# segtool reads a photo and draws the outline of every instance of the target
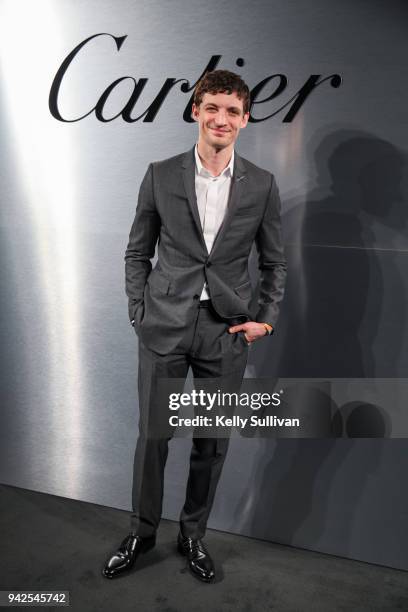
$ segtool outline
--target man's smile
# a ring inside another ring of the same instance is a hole
[[[230,133],[230,130],[224,130],[217,128],[215,128],[211,127],[210,129],[215,132],[219,134],[225,134]]]

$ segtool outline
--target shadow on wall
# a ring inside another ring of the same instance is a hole
[[[234,525],[238,526],[239,532],[256,538],[353,557],[355,553],[353,535],[356,519],[368,485],[373,485],[382,465],[383,439],[391,435],[391,421],[385,410],[373,404],[358,402],[350,402],[338,408],[328,395],[319,390],[310,390],[310,407],[319,413],[320,430],[315,434],[321,438],[287,439],[271,439],[259,437],[252,440],[254,460],[247,484],[234,512]],[[374,525],[378,518],[375,512],[384,512],[387,518],[392,509],[385,499],[385,508],[379,507],[374,513]],[[371,559],[372,562],[387,562],[378,555]],[[354,438],[372,438],[357,442]],[[369,521],[366,528],[369,532],[372,527]],[[365,445],[362,449],[357,447],[362,441]],[[342,468],[347,461],[348,467]],[[352,464],[350,475],[350,460]]]
[[[328,132],[316,134],[308,146],[308,159],[315,159],[316,185],[303,197],[284,202],[283,227],[288,263],[288,282],[277,333],[270,341],[260,342],[250,352],[248,370],[250,377],[323,378],[395,377],[405,370],[408,351],[404,351],[406,289],[402,267],[408,265],[407,208],[407,155],[388,142],[367,133],[335,127]],[[374,477],[382,461],[383,438],[390,436],[391,424],[385,408],[356,401],[337,408],[327,397],[322,400],[321,409],[329,411],[327,436],[320,439],[255,439],[254,462],[245,492],[236,509],[235,519],[242,533],[279,542],[318,549],[319,538],[329,538],[337,555],[352,550],[353,518],[369,480]],[[359,462],[353,468],[353,478],[343,482],[342,466],[362,441],[335,439],[342,436],[349,438],[369,437]],[[251,277],[256,275],[257,258],[254,252],[251,259]],[[328,512],[328,505],[338,504],[338,512]],[[333,515],[336,524],[326,524]]]
[[[256,442],[256,458],[246,491],[242,496],[234,512],[234,524],[238,524],[240,533],[247,534],[253,537],[286,544],[330,552],[330,544],[335,554],[352,555],[352,540],[356,513],[358,513],[361,499],[365,496],[367,484],[374,482],[382,460],[383,440],[379,438],[365,441],[364,451],[358,454],[359,459],[353,466],[353,475],[351,479],[346,463],[350,464],[349,456],[354,457],[355,446],[363,441],[324,439],[270,440],[260,437]]]
[[[316,185],[305,196],[284,202],[283,231],[288,263],[288,280],[277,333],[270,343],[261,341],[249,355],[250,376],[311,377],[385,377],[404,376],[407,368],[408,350],[402,351],[406,332],[405,299],[407,291],[403,272],[408,265],[407,207],[408,196],[407,163],[406,154],[391,144],[372,135],[356,130],[337,129],[324,134],[317,134],[308,145],[308,158],[315,161]],[[251,276],[256,275],[257,259],[254,252],[251,258]]]

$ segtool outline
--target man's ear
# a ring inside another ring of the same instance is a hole
[[[193,103],[192,106],[192,110],[191,117],[196,121],[198,121],[198,116],[199,110],[197,106]]]
[[[241,129],[246,127],[249,119],[250,113],[248,112],[244,114],[242,120]]]

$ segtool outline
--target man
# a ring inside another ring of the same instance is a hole
[[[129,317],[139,337],[139,435],[135,452],[132,497],[131,531],[104,566],[103,575],[110,579],[131,569],[138,555],[155,546],[156,531],[161,517],[164,470],[171,433],[162,437],[151,435],[152,427],[163,418],[164,408],[158,397],[158,379],[163,378],[185,379],[191,366],[195,380],[202,378],[241,382],[244,375],[249,345],[274,331],[284,290],[286,266],[281,239],[280,204],[277,186],[273,175],[242,158],[233,149],[241,129],[246,127],[249,118],[250,98],[249,89],[240,77],[226,70],[216,70],[205,75],[196,86],[192,111],[199,130],[198,142],[190,151],[160,162],[151,163],[141,185],[136,213],[125,256],[126,268],[126,290],[129,300]],[[213,562],[202,540],[228,447],[228,439],[197,437],[193,438],[185,503],[180,516],[178,551],[186,556],[191,573],[209,583],[215,575]],[[248,272],[248,259],[254,240],[259,253],[260,289],[257,313],[250,312],[252,290]],[[151,263],[158,243],[158,258],[154,270]]]

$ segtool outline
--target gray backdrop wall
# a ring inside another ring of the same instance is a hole
[[[3,483],[129,510],[133,454],[137,432],[137,339],[127,320],[123,257],[134,212],[139,185],[148,163],[189,149],[196,140],[197,126],[182,119],[191,93],[180,91],[181,82],[170,89],[153,121],[125,121],[121,113],[135,85],[129,78],[115,86],[103,109],[104,122],[91,111],[108,85],[123,76],[148,79],[131,115],[135,119],[148,109],[167,78],[187,79],[191,88],[214,55],[220,56],[217,66],[238,71],[252,88],[271,75],[285,74],[288,86],[278,95],[253,108],[254,118],[270,117],[241,131],[237,151],[276,175],[282,196],[284,233],[289,267],[287,292],[277,333],[271,341],[251,347],[247,376],[324,378],[405,378],[408,364],[408,332],[405,313],[408,286],[406,73],[408,66],[405,1],[244,1],[57,1],[3,0],[1,7],[1,263],[1,450],[0,479]],[[359,405],[355,421],[343,418],[338,439],[233,439],[209,527],[408,570],[408,494],[404,485],[408,468],[407,440],[384,438],[382,423],[372,424],[371,439],[359,437],[359,422],[370,425],[370,415]],[[173,440],[166,473],[164,517],[177,520],[184,496],[190,441]],[[58,102],[64,122],[51,115],[48,98],[53,80],[64,59],[83,40],[100,33],[79,51],[62,80]],[[343,84],[334,88],[329,79],[314,89],[291,121],[284,121],[296,95],[312,74],[324,77],[340,74]],[[280,78],[267,82],[257,101],[273,95]]]

